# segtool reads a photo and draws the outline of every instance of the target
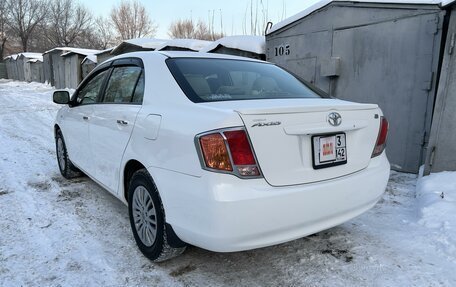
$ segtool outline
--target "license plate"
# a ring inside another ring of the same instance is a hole
[[[337,133],[339,134],[325,135],[313,136],[312,139],[313,161],[313,168],[317,169],[340,165],[347,163],[347,156],[346,137],[345,133]]]

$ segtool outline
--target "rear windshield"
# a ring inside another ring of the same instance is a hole
[[[167,60],[168,67],[176,80],[189,99],[194,102],[207,102],[237,100],[270,99],[299,98],[318,98],[323,97],[303,82],[291,74],[273,64],[249,61],[224,59],[192,58],[175,58]]]

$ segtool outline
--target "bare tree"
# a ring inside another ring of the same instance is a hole
[[[115,45],[114,36],[114,32],[112,28],[112,23],[107,19],[101,16],[99,16],[95,21],[95,33],[101,49],[106,49],[111,46]]]
[[[242,25],[243,25],[243,33],[251,35],[264,35],[266,26],[269,19],[269,13],[268,0],[265,5],[264,0],[250,0],[250,4],[246,8],[244,17]],[[284,3],[282,9],[285,10],[285,5]]]
[[[169,28],[168,35],[172,38],[180,38],[184,39],[189,38],[195,38],[195,28],[196,28],[192,20],[186,19],[182,20],[179,20],[175,21],[171,24]]]
[[[28,51],[28,43],[31,36],[36,26],[45,19],[46,15],[46,10],[45,3],[41,0],[5,0],[8,13],[9,21],[8,21],[11,31],[20,38],[22,46],[23,51]]]
[[[4,56],[5,49],[7,38],[8,40],[7,31],[7,24],[6,26],[7,20],[6,3],[2,0],[0,2],[0,62],[3,60]]]
[[[84,33],[91,27],[92,21],[92,16],[88,9],[80,4],[74,2],[74,0],[53,0],[49,6],[47,37],[54,46],[68,46],[75,45]]]
[[[179,20],[175,21],[171,24],[169,29],[168,34],[171,38],[196,39],[205,40],[209,40],[213,41],[223,37],[223,33],[218,33],[211,31],[207,24],[200,20],[195,24],[194,20],[188,19]]]
[[[110,16],[115,28],[119,35],[122,40],[144,37],[145,36],[154,36],[156,32],[157,27],[151,20],[148,13],[143,5],[137,0],[132,0],[130,1],[124,0],[119,5],[112,8]]]

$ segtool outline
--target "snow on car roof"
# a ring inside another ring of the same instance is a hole
[[[213,43],[212,41],[208,41],[195,39],[170,39],[172,40],[167,40],[167,41],[156,48],[156,50],[161,50],[167,47],[173,47],[184,48],[189,49],[195,51],[199,51],[204,48]]]
[[[278,30],[300,19],[305,17],[318,10],[324,7],[333,2],[347,2],[346,0],[322,0],[313,4],[312,4],[302,11],[288,18],[273,25],[267,32],[267,35]],[[373,3],[403,4],[421,4],[440,5],[442,8],[449,5],[456,1],[456,0],[349,0],[348,2]]]
[[[200,50],[200,52],[210,52],[214,50],[219,46],[251,52],[258,54],[265,54],[265,36],[256,36],[240,35],[238,36],[228,36],[215,41],[211,44]]]

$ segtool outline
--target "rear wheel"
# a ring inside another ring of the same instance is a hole
[[[62,134],[60,130],[59,129],[56,133],[56,152],[59,169],[61,173],[65,178],[69,179],[81,176],[82,174],[72,163],[69,158],[64,139]]]
[[[146,257],[155,262],[161,262],[179,255],[184,252],[186,246],[177,248],[172,247],[168,244],[165,220],[165,215],[162,203],[155,185],[147,170],[141,169],[133,174],[128,189],[129,214],[132,231],[136,242],[140,250]]]

